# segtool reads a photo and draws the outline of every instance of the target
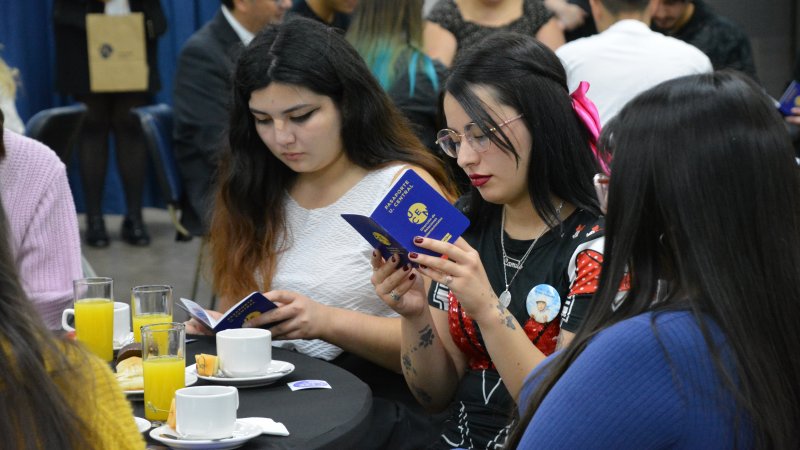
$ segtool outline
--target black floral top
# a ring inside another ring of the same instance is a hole
[[[499,31],[507,31],[534,36],[543,25],[552,17],[552,13],[545,7],[542,0],[523,0],[523,16],[505,25],[497,27],[486,26],[467,21],[463,18],[459,9],[454,0],[439,0],[427,17],[428,20],[441,26],[453,34],[457,42],[457,50],[453,61],[456,61],[463,49],[468,49],[492,34]]]

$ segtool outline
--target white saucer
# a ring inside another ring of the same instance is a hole
[[[185,386],[190,386],[194,384],[198,381],[198,377],[195,370],[189,371],[187,366],[187,370],[185,372]],[[137,395],[143,395],[145,390],[128,390],[123,392],[128,396]]]
[[[215,383],[244,388],[251,387],[263,386],[271,384],[275,382],[279,379],[293,372],[295,368],[293,364],[284,361],[272,360],[267,373],[261,376],[249,377],[240,377],[236,378],[220,376],[197,376],[201,379]],[[187,373],[196,374],[196,363],[187,367]]]
[[[113,349],[114,351],[118,351],[122,349],[125,345],[130,344],[134,342],[134,336],[133,332],[129,332],[124,339],[120,340],[121,341],[114,340],[113,343]]]
[[[260,435],[263,431],[258,427],[248,423],[237,420],[234,429],[233,436],[231,437],[219,440],[205,440],[173,439],[162,436],[163,432],[177,437],[177,432],[167,425],[161,426],[150,431],[150,437],[172,448],[181,449],[206,450],[221,450],[234,449],[240,447],[250,440]]]
[[[152,426],[151,422],[143,418],[138,417],[134,417],[135,420],[139,431],[141,433],[148,431]]]

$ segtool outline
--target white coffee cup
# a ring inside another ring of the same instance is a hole
[[[267,374],[271,360],[271,331],[258,328],[241,328],[224,330],[216,334],[216,347],[220,365],[220,369],[227,377],[239,378],[259,376]]]
[[[237,411],[239,404],[238,390],[234,387],[228,386],[194,386],[179,389],[175,392],[176,422],[176,430],[180,437],[194,439],[220,439],[232,436],[237,418]]]
[[[115,347],[128,338],[131,332],[130,311],[130,307],[127,303],[119,302],[114,302],[113,333],[113,338]],[[75,328],[69,325],[70,316],[74,317],[74,308],[67,308],[62,313],[62,328],[67,331],[75,331]]]

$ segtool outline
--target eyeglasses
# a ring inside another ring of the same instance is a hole
[[[610,179],[608,175],[601,173],[599,173],[594,176],[593,180],[595,191],[597,196],[601,211],[605,215],[607,211],[607,206],[608,188]]]
[[[444,153],[453,158],[457,158],[462,138],[465,138],[473,149],[478,152],[484,152],[488,147],[490,142],[490,138],[489,134],[484,134],[478,125],[473,122],[467,124],[464,128],[464,133],[460,134],[453,130],[445,128],[438,132],[436,142],[444,152]],[[514,121],[523,117],[523,113],[512,118],[500,123],[495,127],[489,128],[489,133],[495,133],[500,128],[509,124]]]

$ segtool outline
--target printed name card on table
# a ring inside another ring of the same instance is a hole
[[[417,247],[413,242],[414,237],[420,236],[452,243],[469,227],[469,220],[445,198],[412,170],[407,170],[394,184],[370,216],[351,214],[342,214],[343,218],[361,234],[372,246],[380,251],[385,260],[396,254],[400,257],[402,264],[409,264],[408,254],[411,250],[418,253],[439,256],[431,251]]]

